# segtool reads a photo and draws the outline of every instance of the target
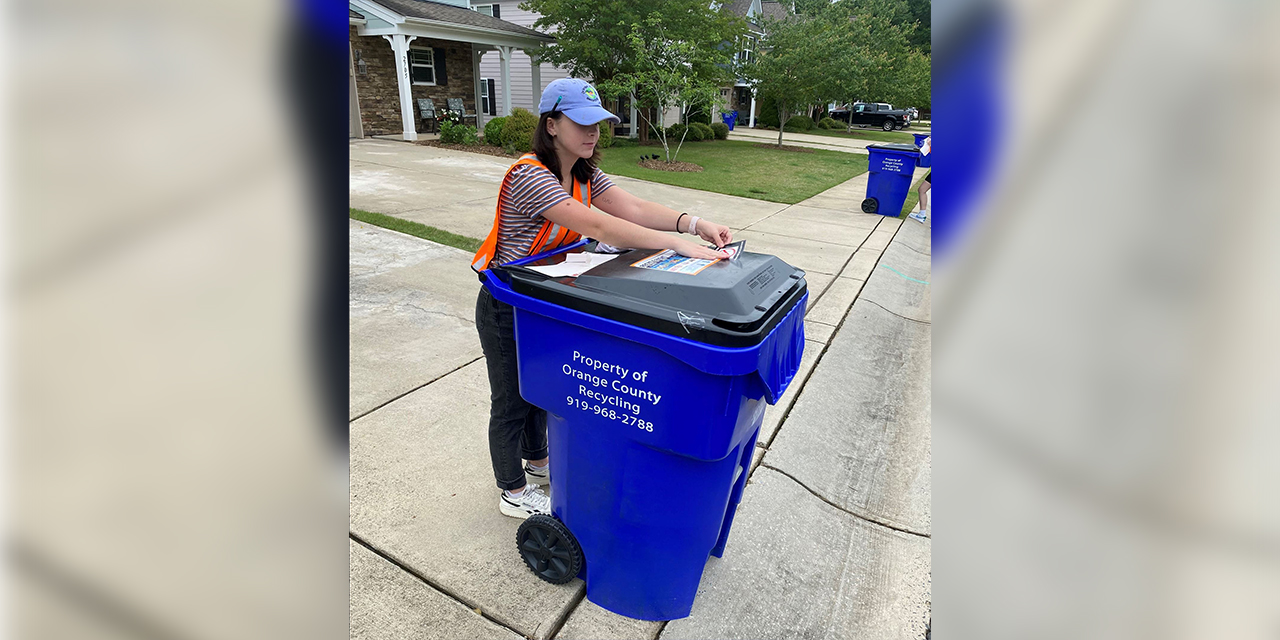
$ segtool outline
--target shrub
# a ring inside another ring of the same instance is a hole
[[[722,122],[710,124],[710,127],[714,134],[714,138],[718,140],[726,140],[729,132],[729,126]]]
[[[696,131],[698,136],[694,139],[698,141],[710,140],[714,140],[715,136],[714,132],[710,125],[698,122],[690,124],[690,129],[691,133]]]
[[[683,136],[687,139],[692,139],[692,135],[686,135],[688,129],[687,125],[677,123],[670,126],[666,131],[667,139],[669,143],[678,143]]]
[[[776,128],[780,126],[776,100],[769,96],[762,94],[758,102],[758,107],[760,112],[756,120],[757,126],[762,126]],[[744,113],[739,115],[739,122],[749,122],[749,114]]]
[[[686,116],[686,123],[691,124],[695,123],[710,124],[711,122],[711,116],[709,110],[695,107],[689,110]]]
[[[613,127],[613,123],[605,119],[598,124],[600,135],[597,144],[597,148],[608,148],[612,146],[614,140]]]
[[[790,132],[801,132],[810,130],[813,125],[812,119],[806,115],[796,115],[788,119],[786,124],[784,130]]]
[[[502,133],[504,125],[506,121],[506,117],[496,117],[486,122],[484,129],[484,142],[492,146],[503,147],[503,142]]]
[[[819,125],[821,128],[830,130],[835,129],[843,128],[843,125],[830,117],[825,117],[820,120]]]
[[[453,123],[448,121],[442,121],[440,124],[440,141],[444,143],[454,144],[471,145],[478,144],[476,128],[473,126]]]
[[[504,123],[501,136],[504,146],[509,145],[519,152],[526,153],[530,152],[532,148],[532,138],[538,123],[538,117],[523,108],[514,108]]]

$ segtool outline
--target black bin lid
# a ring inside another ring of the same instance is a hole
[[[919,153],[920,149],[914,145],[905,143],[886,143],[884,144],[868,144],[866,148],[871,149],[877,149],[890,150],[904,152]]]
[[[712,345],[738,348],[757,345],[807,292],[806,274],[771,255],[743,252],[735,260],[720,260],[694,275],[631,266],[661,251],[657,250],[630,250],[576,277],[552,277],[524,267],[561,263],[565,254],[559,254],[522,266],[501,266],[494,269],[508,277],[513,290],[519,293],[598,316]]]

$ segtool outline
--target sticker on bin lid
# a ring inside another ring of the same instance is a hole
[[[713,244],[709,244],[708,248],[715,250],[721,250],[728,254],[730,261],[737,259],[745,249],[745,240],[742,240],[735,243],[728,244],[721,247],[717,247]]]
[[[633,263],[629,266],[640,268],[694,275],[698,274],[712,264],[721,261],[718,259],[712,260],[692,258],[681,256],[673,250],[668,249]]]

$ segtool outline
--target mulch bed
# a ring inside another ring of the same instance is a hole
[[[813,153],[815,150],[811,148],[798,146],[786,145],[779,146],[772,143],[756,143],[755,146],[778,150],[806,153]]]
[[[691,163],[677,161],[673,162],[667,162],[663,160],[644,159],[639,162],[639,166],[646,168],[656,170],[674,172],[702,172],[704,168],[699,165]]]
[[[483,144],[473,145],[465,145],[449,143],[442,143],[438,141],[419,141],[418,144],[434,147],[500,157],[509,158],[517,158],[524,154],[517,152],[513,154],[509,154],[501,148],[490,145]]]

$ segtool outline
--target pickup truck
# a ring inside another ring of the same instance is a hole
[[[855,103],[852,109],[840,109],[832,110],[831,115],[834,119],[843,120],[852,124],[865,126],[867,125],[878,126],[885,131],[909,127],[911,118],[907,110],[896,110],[886,103]]]

